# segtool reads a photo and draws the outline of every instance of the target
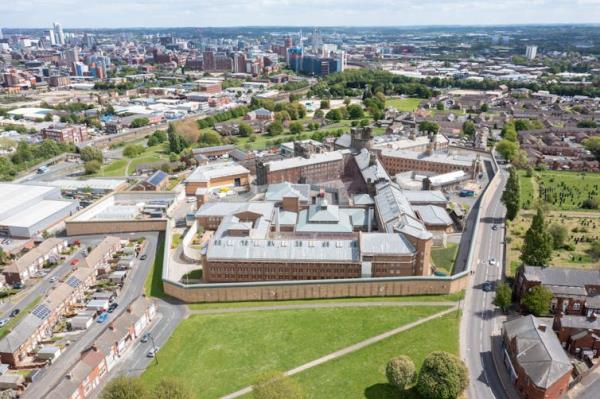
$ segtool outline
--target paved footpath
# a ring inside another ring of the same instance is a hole
[[[286,376],[291,376],[306,370],[354,352],[385,339],[413,328],[437,318],[441,317],[458,310],[458,306],[454,302],[450,302],[453,306],[445,310],[394,329],[372,337],[355,344],[336,351],[295,368],[284,373]],[[252,392],[252,387],[249,386],[242,389],[222,397],[221,399],[234,399]],[[391,302],[396,306],[409,306],[415,303],[424,303],[422,302]],[[313,304],[312,307],[322,307],[317,305],[339,305],[337,304]],[[446,302],[428,302],[429,305],[434,306],[437,304]],[[369,304],[379,304],[382,302],[371,302]],[[346,303],[351,306],[357,303]],[[361,304],[366,302],[357,302]],[[249,309],[243,308],[239,310]],[[287,305],[290,306],[297,306],[295,305]]]
[[[199,310],[189,310],[189,315],[202,314],[238,313],[244,312],[261,311],[286,310],[308,309],[319,308],[343,308],[366,307],[396,306],[396,307],[425,306],[456,306],[458,302],[450,301],[435,301],[431,302],[423,301],[408,302],[390,301],[375,301],[371,302],[367,301],[351,302],[314,303],[298,304],[257,306],[233,308],[219,308]]]

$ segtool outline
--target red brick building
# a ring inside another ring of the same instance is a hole
[[[514,385],[524,399],[556,399],[561,398],[567,393],[573,367],[561,344],[549,325],[545,324],[534,316],[530,315],[505,322],[502,327],[504,354],[504,362],[508,369],[509,374]]]
[[[553,327],[563,347],[570,353],[575,356],[582,358],[586,357],[590,358],[596,358],[600,356],[600,320],[593,311],[589,316],[585,316],[563,315],[559,314],[555,315]]]
[[[69,143],[78,143],[86,141],[89,137],[86,128],[82,126],[71,126],[63,124],[58,124],[52,126],[48,128],[42,129],[42,135],[44,139],[50,139],[58,142]]]

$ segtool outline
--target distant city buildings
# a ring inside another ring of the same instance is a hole
[[[534,45],[529,45],[527,46],[526,47],[526,57],[530,60],[532,60],[536,58],[537,52],[538,47]]]

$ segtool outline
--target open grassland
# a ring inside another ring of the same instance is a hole
[[[152,364],[141,377],[150,388],[163,376],[176,376],[188,381],[197,398],[217,398],[252,384],[258,376],[265,371],[290,369],[370,337],[428,316],[446,308],[437,306],[414,307],[381,307],[360,308],[331,308],[288,310],[258,311],[243,313],[204,315],[193,315],[182,322],[159,353],[159,365]],[[403,346],[379,347],[378,358],[365,367],[363,357],[349,358],[348,368],[363,369],[363,373],[379,378],[381,367],[378,359],[388,358],[401,353],[409,347],[413,350],[420,346],[420,351],[424,354],[436,347],[448,346],[447,350],[456,350],[458,344],[457,335],[445,328],[435,328],[439,333],[439,337],[428,336],[417,344],[408,339]],[[339,389],[348,384],[348,377],[341,374],[329,376],[333,388],[337,384]],[[315,387],[322,383],[316,374]],[[366,349],[377,348],[378,344]],[[339,378],[337,382],[331,380]]]
[[[416,98],[388,98],[385,103],[386,107],[391,107],[396,109],[402,112],[411,112],[417,109],[420,103],[424,99]]]

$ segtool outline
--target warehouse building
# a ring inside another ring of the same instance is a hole
[[[46,186],[6,183],[0,183],[0,236],[8,236],[26,238],[30,238],[41,233],[76,212],[78,208],[78,202],[63,199],[59,188]]]

